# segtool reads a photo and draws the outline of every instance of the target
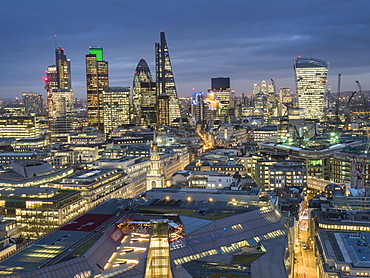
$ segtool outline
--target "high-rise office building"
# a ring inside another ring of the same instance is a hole
[[[222,77],[218,77],[216,78],[211,78],[211,90],[209,91],[213,92],[218,102],[217,116],[225,121],[229,118],[230,114],[230,103],[231,99],[230,94],[230,78]]]
[[[133,86],[132,93],[132,110],[131,112],[133,117],[141,117],[141,111],[142,97],[145,92],[143,89],[142,84],[143,83],[151,82],[152,78],[149,66],[144,58],[141,58],[134,72]]]
[[[53,141],[66,140],[69,133],[73,131],[74,102],[74,95],[72,89],[52,89],[48,94],[48,116],[50,123],[50,127]]]
[[[103,103],[104,130],[105,134],[109,134],[113,129],[122,125],[130,123],[129,113],[130,105],[130,87],[108,87],[103,89],[102,93]]]
[[[211,90],[216,91],[230,91],[230,78],[226,77],[218,77],[216,78],[211,78]]]
[[[279,88],[279,98],[281,103],[290,103],[292,102],[291,89],[290,87],[283,87]]]
[[[267,84],[265,80],[263,80],[261,84],[261,89],[262,93],[267,94]]]
[[[158,96],[158,126],[169,126],[170,124],[170,112],[171,114],[170,107],[170,98],[169,96],[165,94],[160,94],[162,95]]]
[[[323,116],[323,108],[325,91],[325,87],[329,63],[323,60],[313,58],[301,57],[299,56],[293,59],[293,66],[295,75],[296,89],[298,101],[299,108],[303,108],[305,112],[305,117],[311,119],[321,119]]]
[[[254,96],[260,92],[261,90],[261,88],[259,84],[254,84],[253,91],[253,96]]]
[[[191,115],[193,119],[194,123],[202,123],[205,119],[205,106],[206,108],[205,101],[205,96],[203,92],[193,92],[192,95],[191,111]]]
[[[170,59],[168,47],[165,36],[165,34],[162,30],[160,33],[160,43],[155,43],[156,72],[157,96],[165,94],[169,96],[169,124],[171,125],[173,120],[181,117],[180,111],[180,107],[176,88],[174,78],[174,76]]]
[[[48,67],[47,74],[45,81],[45,87],[47,91],[48,116],[49,122],[49,126],[51,133],[51,140],[56,141],[62,140],[63,141],[67,140],[68,134],[73,131],[74,101],[74,94],[71,85],[71,78],[70,61],[64,53],[64,49],[59,47],[55,50],[56,64]]]
[[[40,115],[44,113],[43,102],[43,98],[41,94],[33,92],[23,92],[22,95],[23,103],[25,107],[26,111],[26,112],[28,115],[33,114]]]
[[[87,95],[87,105],[88,125],[98,129],[104,132],[103,98],[103,88],[109,87],[108,72],[108,62],[104,61],[103,56],[103,48],[99,46],[93,46],[89,48],[89,54],[86,55],[86,73]]]
[[[56,63],[57,77],[58,89],[71,89],[71,76],[70,61],[66,56],[64,53],[64,49],[63,49],[59,47],[56,50]]]

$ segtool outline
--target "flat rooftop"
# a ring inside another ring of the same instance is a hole
[[[76,250],[76,244],[83,245],[90,239],[96,241],[105,233],[99,232],[109,227],[114,223],[110,220],[117,218],[116,213],[119,207],[127,204],[130,200],[118,199],[111,199],[85,214],[66,224],[57,230],[32,243],[24,249],[5,260],[0,263],[0,278],[3,275],[20,273],[34,271],[45,266],[52,264],[51,260],[65,252],[70,252]],[[63,261],[75,258],[68,255]],[[54,262],[58,263],[59,261]]]
[[[211,194],[230,195],[251,195],[255,196],[259,194],[259,190],[231,190],[213,189],[209,189],[189,188],[154,188],[150,191],[157,192],[180,193],[184,193],[184,194],[188,193],[207,194]]]
[[[327,258],[333,258],[339,262],[344,262],[353,264],[354,267],[367,267],[370,269],[370,232],[338,232],[334,231],[320,230],[319,233],[319,237]]]

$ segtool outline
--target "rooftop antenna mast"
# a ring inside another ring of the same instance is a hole
[[[57,35],[54,35],[55,41],[55,49],[57,49]]]

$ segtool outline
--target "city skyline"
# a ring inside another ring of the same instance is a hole
[[[4,70],[1,76],[0,98],[21,96],[22,92],[38,92],[46,96],[43,81],[44,71],[54,58],[55,48],[63,47],[71,61],[72,87],[77,98],[86,98],[86,87],[84,58],[88,47],[92,45],[101,45],[105,50],[105,60],[110,62],[109,74],[111,86],[131,86],[134,71],[139,59],[144,56],[153,73],[155,63],[154,44],[158,39],[158,31],[165,31],[171,50],[171,60],[175,75],[175,80],[179,96],[189,96],[192,91],[207,91],[210,87],[210,77],[230,77],[232,90],[238,95],[242,93],[251,94],[254,83],[275,78],[277,87],[290,87],[295,91],[292,59],[297,56],[309,56],[326,60],[331,64],[328,76],[328,84],[336,92],[338,73],[342,74],[342,91],[357,90],[355,80],[359,80],[365,90],[370,89],[370,68],[367,53],[367,39],[364,35],[369,27],[370,23],[365,13],[370,4],[364,1],[313,1],[298,4],[289,0],[281,4],[266,0],[256,4],[249,1],[236,1],[230,4],[223,1],[189,1],[182,3],[165,2],[160,8],[155,2],[147,1],[136,3],[111,1],[103,5],[90,1],[88,6],[69,1],[51,3],[18,1],[4,3],[0,21],[6,28],[1,39],[3,49],[0,57]],[[104,22],[95,22],[101,13],[110,14],[109,18]],[[44,12],[54,12],[53,20],[49,23]],[[68,15],[68,20],[63,19]]]

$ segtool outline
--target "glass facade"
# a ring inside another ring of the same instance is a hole
[[[164,94],[168,95],[169,99],[169,119],[168,121],[171,125],[173,120],[181,117],[180,112],[180,108],[174,77],[167,44],[164,32],[160,32],[160,43],[155,43],[156,63],[156,71],[157,93],[158,96]]]
[[[96,54],[87,54],[86,57],[86,69],[87,103],[88,125],[99,129],[103,131],[104,129],[103,104],[103,87],[109,87],[108,74],[108,62],[99,60],[100,56]],[[95,46],[92,51],[95,53],[98,50]]]
[[[145,107],[149,105],[153,106],[153,110],[155,113],[156,95],[156,84],[152,82],[152,78],[149,66],[147,64],[144,58],[141,58],[136,68],[134,75],[132,95],[132,117],[134,122],[140,121],[143,116],[142,109],[143,104],[145,103]],[[148,100],[151,96],[153,97]]]
[[[129,119],[130,97],[130,87],[107,87],[109,88],[104,88],[102,93],[103,97],[103,104],[104,126],[104,131],[107,135],[115,128],[124,124],[129,124]]]
[[[296,89],[298,100],[299,108],[303,108],[305,112],[305,117],[311,119],[321,119],[323,116],[323,108],[325,91],[325,87],[328,69],[329,69],[329,63],[325,61],[313,58],[303,58],[299,56],[293,59],[293,66],[295,74]]]
[[[47,92],[48,113],[49,123],[49,127],[53,136],[56,134],[67,134],[73,130],[74,104],[74,95],[71,84],[71,80],[70,61],[64,53],[64,49],[58,47],[55,52],[56,60],[56,64],[48,67],[47,74],[45,80]]]

